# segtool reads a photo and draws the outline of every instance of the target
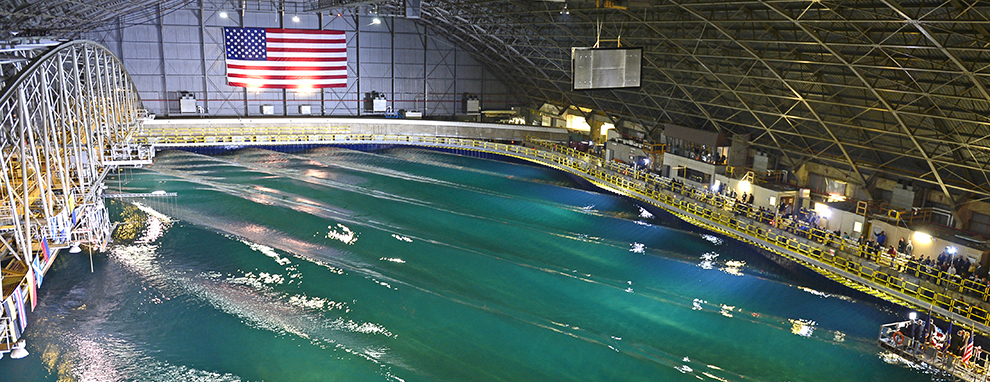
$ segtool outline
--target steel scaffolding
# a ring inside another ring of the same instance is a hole
[[[122,166],[139,166],[151,163],[154,153],[152,147],[127,143],[143,118],[147,118],[136,90],[121,63],[104,47],[88,41],[76,41],[62,44],[34,54],[29,63],[7,82],[0,99],[0,206],[0,267],[3,273],[0,292],[5,308],[0,316],[0,354],[13,348],[26,324],[23,314],[26,305],[33,307],[37,302],[36,289],[59,249],[82,244],[94,248],[104,248],[110,236],[111,226],[102,197],[103,181],[108,172]]]

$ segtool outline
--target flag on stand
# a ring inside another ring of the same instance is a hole
[[[948,351],[951,344],[951,340],[953,335],[952,333],[953,324],[951,320],[949,322],[949,328],[947,332],[945,334],[945,339],[943,348],[940,350],[944,351]]]
[[[240,28],[224,27],[226,68],[228,84],[232,86],[255,88],[273,88],[306,89],[334,87],[347,87],[347,74],[346,39],[343,31],[259,28]]]
[[[933,347],[940,348],[942,343],[944,343],[946,339],[946,335],[937,325],[931,324],[930,342]]]
[[[963,352],[962,362],[965,363],[969,361],[973,357],[974,353],[974,342],[973,335],[971,334],[964,348],[964,354]]]

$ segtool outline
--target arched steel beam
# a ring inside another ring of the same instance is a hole
[[[936,166],[932,163],[931,158],[923,148],[898,112],[867,80],[862,73],[840,54],[832,48],[818,36],[807,28],[801,23],[775,5],[769,3],[765,0],[757,0],[762,4],[790,22],[800,29],[845,66],[852,73],[859,79],[871,94],[876,97],[890,114],[912,142],[926,161],[932,171],[933,175],[944,194],[952,200],[951,195],[944,181],[938,172]],[[844,146],[835,139],[844,154],[855,169],[856,167],[855,163],[849,158]],[[823,124],[831,136],[834,136],[830,129]],[[809,105],[809,110],[812,110]]]
[[[976,75],[965,66],[960,59],[953,54],[940,42],[936,39],[928,29],[924,26],[922,21],[911,17],[902,9],[901,5],[891,0],[882,0],[882,2],[917,30],[934,46],[959,69],[960,73],[967,77],[989,104],[990,102],[990,93],[985,86]],[[939,180],[941,185],[941,179],[933,165],[932,169],[933,173]],[[910,135],[911,139],[917,143],[914,137],[906,127],[904,127],[905,131]],[[981,171],[986,181],[987,177],[986,171]],[[918,148],[925,155],[920,145],[918,143]],[[952,199],[945,190],[943,185],[946,196]],[[975,159],[975,155],[970,153]]]

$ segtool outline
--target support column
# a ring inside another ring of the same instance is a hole
[[[206,59],[206,44],[205,40],[206,30],[206,25],[205,2],[202,0],[199,1],[200,10],[199,18],[200,24],[200,29],[199,33],[200,41],[201,67],[203,75],[203,102],[204,104],[203,109],[205,114],[209,115],[210,110],[209,105],[209,88],[208,69]]]
[[[590,127],[590,139],[597,144],[604,144],[605,140],[601,133],[601,129],[604,124],[604,122],[593,119],[586,119],[586,121]]]
[[[163,106],[164,115],[167,117],[170,115],[168,95],[167,66],[165,58],[164,39],[164,20],[165,14],[162,5],[159,3],[157,11],[158,20],[157,31],[158,33],[159,63],[161,67],[161,78]]]

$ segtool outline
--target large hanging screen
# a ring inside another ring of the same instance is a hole
[[[642,48],[572,48],[572,74],[573,82],[572,86],[574,90],[612,89],[617,88],[637,88],[641,86]]]

